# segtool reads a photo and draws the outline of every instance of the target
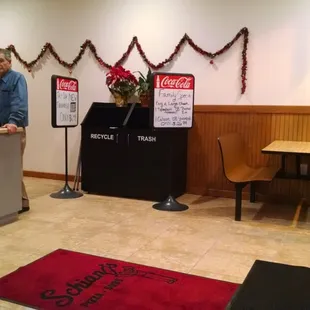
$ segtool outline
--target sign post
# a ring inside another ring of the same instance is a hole
[[[191,74],[165,73],[153,73],[152,81],[153,103],[152,107],[150,109],[151,126],[157,130],[188,130],[193,127],[194,101],[195,77]],[[166,211],[183,211],[188,209],[188,206],[180,203],[170,194],[166,200],[153,205],[154,209]]]
[[[54,75],[51,78],[51,113],[52,117],[51,122],[53,128],[65,128],[65,185],[61,190],[50,195],[52,198],[63,199],[69,199],[78,198],[84,195],[80,192],[78,192],[71,189],[68,182],[68,127],[76,127],[78,124],[78,114],[79,108],[78,104],[79,98],[79,92],[78,80],[72,78]]]

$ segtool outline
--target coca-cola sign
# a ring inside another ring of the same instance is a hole
[[[193,89],[194,87],[194,80],[192,76],[171,75],[157,75],[155,78],[155,88],[176,89]]]
[[[57,90],[66,91],[74,92],[78,92],[78,82],[75,80],[66,79],[62,78],[57,78]]]

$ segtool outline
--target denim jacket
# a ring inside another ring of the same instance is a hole
[[[28,127],[28,98],[27,83],[25,77],[21,73],[11,70],[9,70],[0,80],[0,125],[3,125],[7,123],[15,124],[19,127]]]

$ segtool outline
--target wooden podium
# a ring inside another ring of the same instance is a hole
[[[18,213],[22,206],[22,192],[21,183],[22,173],[21,150],[21,141],[20,143],[22,128],[19,128],[15,134],[8,134],[7,128],[0,128],[0,203],[0,225],[4,225],[17,219]]]

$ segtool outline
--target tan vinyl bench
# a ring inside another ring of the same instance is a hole
[[[241,221],[242,189],[248,184],[250,184],[250,202],[254,203],[256,199],[255,184],[262,181],[268,182],[272,181],[279,169],[276,167],[263,167],[253,168],[247,165],[246,160],[246,153],[243,141],[240,135],[235,133],[231,133],[224,136],[219,137],[218,140],[222,161],[223,169],[225,177],[231,182],[235,184],[235,189],[236,193],[235,200],[235,221]]]

